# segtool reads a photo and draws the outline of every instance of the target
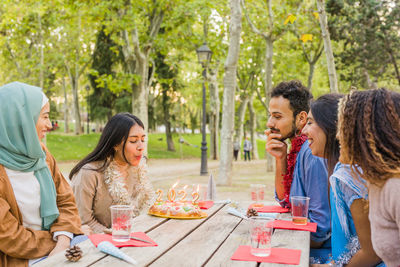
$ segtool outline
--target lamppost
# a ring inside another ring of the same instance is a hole
[[[202,150],[201,157],[201,166],[200,175],[206,175],[208,174],[207,165],[207,152],[206,129],[206,92],[205,83],[207,75],[207,70],[208,64],[211,60],[212,52],[208,47],[206,42],[204,42],[202,46],[201,46],[196,50],[198,58],[199,63],[202,65],[203,69],[202,76],[203,74],[203,81],[202,85],[203,95],[202,106],[203,110],[202,125],[202,135],[201,152]]]
[[[89,109],[89,96],[90,86],[88,85],[87,84],[85,88],[87,92],[87,134],[91,133],[90,132],[89,125],[90,112],[89,114],[90,107]]]

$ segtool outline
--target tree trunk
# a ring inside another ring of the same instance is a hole
[[[162,98],[164,118],[164,123],[166,130],[166,134],[167,150],[170,151],[176,151],[174,145],[174,143],[172,137],[171,129],[170,114],[169,112],[170,108],[170,104],[169,102],[170,100],[167,94],[168,89],[168,85],[166,90],[164,88]]]
[[[190,121],[191,130],[192,134],[195,134],[195,131],[197,127],[197,122],[198,112],[195,110],[188,109],[189,113]]]
[[[244,134],[244,119],[248,102],[249,102],[249,99],[247,95],[245,95],[241,97],[241,102],[238,109],[237,113],[236,136],[236,137],[240,143],[240,146],[242,146],[242,142]],[[241,157],[241,153],[238,154],[238,158],[240,161]]]
[[[313,75],[314,73],[315,67],[315,63],[309,63],[309,71],[308,80],[307,87],[310,92],[311,92],[312,86]]]
[[[234,101],[236,85],[237,65],[239,56],[241,27],[241,13],[240,0],[230,0],[230,4],[231,12],[229,49],[225,64],[223,104],[222,126],[221,135],[221,158],[220,163],[218,184],[223,185],[231,185],[232,177],[232,161],[233,157],[232,136],[234,128]]]
[[[365,70],[364,68],[363,73],[366,79],[367,85],[368,88],[366,89],[378,89],[378,87],[376,83],[372,80],[371,79],[369,74],[366,68]]]
[[[220,102],[219,97],[218,82],[217,77],[219,64],[213,68],[209,68],[209,79],[210,101],[210,154],[210,158],[216,160],[219,158],[218,152],[219,134],[219,122]]]
[[[265,91],[266,103],[269,103],[270,95],[270,94],[272,90],[272,80],[273,60],[273,45],[274,41],[270,38],[265,38],[266,42],[266,46],[265,65]]]
[[[148,128],[148,87],[147,83],[148,73],[148,56],[141,53],[139,58],[137,57],[138,62],[137,67],[137,73],[140,77],[140,80],[138,84],[134,84],[132,90],[132,113],[136,116],[140,118],[144,125],[147,132]]]
[[[68,104],[67,89],[65,81],[65,77],[63,75],[62,80],[62,84],[64,96],[64,133],[68,133],[69,131],[69,123],[68,108]]]
[[[339,92],[338,87],[337,75],[336,74],[334,58],[332,49],[331,44],[330,36],[328,28],[327,17],[325,10],[325,1],[323,0],[317,0],[317,4],[319,16],[320,25],[322,34],[322,37],[324,41],[324,48],[327,60],[327,65],[330,85],[330,89],[332,93],[337,93]]]
[[[43,40],[42,25],[40,12],[38,12],[38,16],[39,32],[40,53],[40,63],[39,82],[39,86],[43,91],[44,83],[44,47]]]
[[[272,80],[273,58],[273,40],[270,38],[266,38],[266,49],[265,66],[266,70],[265,83],[265,96],[266,100],[265,101],[268,105],[270,98],[270,94],[272,90]],[[275,159],[269,153],[265,153],[267,162],[266,164],[266,168],[267,172],[274,172],[274,167]],[[269,115],[267,109],[267,119]]]
[[[256,114],[253,106],[254,94],[252,94],[248,102],[248,106],[250,118],[250,132],[252,147],[252,158],[256,160],[259,159],[258,152],[257,144],[256,131]]]
[[[265,151],[266,167],[266,171],[269,172],[275,172],[275,159],[270,153],[266,152]],[[267,110],[266,114],[267,118],[270,116],[270,115]]]
[[[388,49],[388,52],[390,56],[390,58],[395,70],[396,77],[398,81],[398,82],[400,86],[400,74],[398,66],[395,58],[393,54],[393,51],[390,49]]]
[[[74,133],[77,135],[82,134],[81,123],[80,113],[79,106],[78,87],[78,84],[77,75],[72,74],[70,69],[66,64],[68,72],[68,73],[70,80],[73,98],[73,109],[75,124],[75,128]]]

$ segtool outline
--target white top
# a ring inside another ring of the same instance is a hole
[[[5,169],[8,177],[12,186],[17,203],[18,207],[21,212],[23,220],[23,226],[29,228],[36,230],[41,230],[42,220],[40,213],[40,205],[41,201],[40,190],[40,185],[37,179],[34,175],[34,172],[24,172],[16,171],[6,168]],[[53,238],[56,242],[59,235],[65,235],[71,239],[73,238],[73,234],[69,232],[65,231],[57,231],[53,233]],[[37,259],[29,259],[29,267],[42,259],[41,257]]]
[[[40,193],[40,185],[37,179],[34,175],[34,172],[24,172],[16,171],[5,168],[8,177],[11,183],[18,206],[22,214],[23,222],[23,226],[28,227],[35,230],[41,230],[42,220],[40,213],[40,204],[41,200]]]

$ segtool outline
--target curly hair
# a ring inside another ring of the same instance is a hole
[[[352,167],[358,166],[362,168],[362,173],[356,168],[352,168],[363,178],[373,184],[379,186],[383,186],[386,180],[400,174],[400,94],[382,88],[380,89],[361,91],[354,91],[341,100],[339,106],[339,136],[341,148],[340,153]]]
[[[307,88],[301,82],[296,80],[291,80],[293,81],[279,83],[271,92],[271,98],[281,96],[289,100],[290,104],[290,107],[293,112],[293,118],[302,111],[308,112],[310,107],[310,102],[313,97]]]

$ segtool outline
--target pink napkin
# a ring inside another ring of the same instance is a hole
[[[277,229],[297,230],[301,230],[305,231],[316,232],[317,228],[317,223],[313,223],[309,222],[305,225],[297,225],[292,222],[293,221],[275,220],[274,223],[274,228]]]
[[[117,247],[141,247],[158,246],[158,244],[156,243],[149,237],[143,232],[135,232],[130,235],[134,237],[140,238],[147,241],[152,242],[152,244],[136,240],[130,239],[129,241],[123,242],[117,242],[112,240],[112,235],[108,234],[95,234],[89,235],[89,238],[96,247],[100,242],[104,241],[108,241],[115,245]]]
[[[231,258],[232,260],[247,261],[266,262],[284,264],[294,265],[298,265],[300,262],[301,250],[282,248],[271,248],[271,254],[267,257],[261,257],[255,256],[250,253],[250,246],[240,246],[235,252]]]
[[[254,208],[257,212],[266,213],[285,213],[289,212],[289,209],[285,208],[282,207],[277,205],[271,206],[253,207],[253,205],[250,205],[249,208]]]
[[[214,203],[213,201],[200,201],[198,204],[201,210],[202,209],[208,209],[212,207]]]

